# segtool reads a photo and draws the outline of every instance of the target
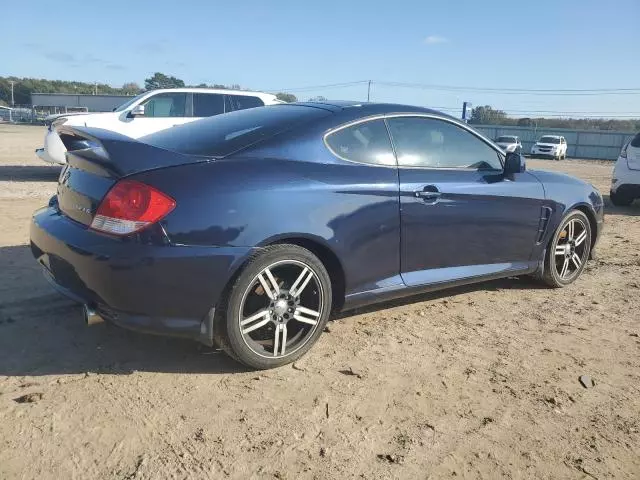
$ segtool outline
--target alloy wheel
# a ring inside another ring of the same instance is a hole
[[[554,263],[557,274],[561,280],[567,282],[571,280],[580,273],[583,265],[587,260],[589,252],[587,238],[589,231],[583,219],[575,217],[568,221],[558,236],[554,249]]]
[[[238,320],[243,341],[257,355],[268,358],[282,358],[292,355],[307,343],[314,333],[322,316],[325,303],[323,288],[316,272],[306,263],[296,260],[283,260],[274,263],[261,270],[249,284],[243,295],[239,309]]]

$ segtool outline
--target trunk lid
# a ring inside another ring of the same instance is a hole
[[[114,132],[99,129],[62,126],[59,131],[59,135],[67,150],[66,157],[67,163],[60,175],[57,190],[58,207],[63,214],[76,221],[85,225],[90,225],[101,201],[113,185],[122,178],[146,171],[192,163],[207,162],[209,158],[200,156],[186,155],[161,149]]]

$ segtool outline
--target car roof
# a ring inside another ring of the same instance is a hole
[[[256,91],[239,90],[231,89],[202,88],[191,87],[186,87],[182,88],[156,89],[146,93],[166,93],[164,92],[173,93],[195,93],[224,94],[260,96],[263,97],[275,98],[275,95],[268,93]]]
[[[542,135],[541,139],[542,137],[559,138],[563,138],[563,136],[559,135]]]
[[[363,117],[380,114],[397,113],[422,113],[435,115],[455,119],[455,117],[433,109],[418,106],[401,104],[338,100],[322,100],[324,101],[300,102],[291,103],[288,105],[297,105],[324,109],[335,113],[339,112],[350,113],[355,117]]]

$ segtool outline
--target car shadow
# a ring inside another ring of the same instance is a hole
[[[628,216],[640,216],[640,200],[635,200],[631,205],[623,207],[613,205],[608,194],[603,196],[605,207],[605,215]]]
[[[87,327],[84,323],[80,306],[55,292],[43,277],[40,267],[32,257],[30,249],[26,245],[0,247],[0,356],[0,376],[36,376],[91,373],[130,374],[136,371],[175,373],[190,373],[213,374],[242,372],[249,370],[231,359],[222,352],[188,340],[147,335],[125,330],[105,323]]]
[[[220,351],[189,340],[156,336],[129,331],[106,323],[88,327],[84,323],[80,306],[55,292],[43,277],[40,267],[34,259],[27,245],[0,247],[0,325],[0,376],[34,376],[101,373],[127,375],[136,371],[174,373],[216,374],[247,372],[247,368],[236,362]],[[492,281],[407,297],[337,314],[332,320],[344,319],[360,314],[444,298],[475,291],[519,290],[545,288],[528,277],[520,277]]]
[[[0,165],[0,181],[26,182],[37,181],[48,181],[57,182],[59,176],[62,168],[61,166],[51,165]]]

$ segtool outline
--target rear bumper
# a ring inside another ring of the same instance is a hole
[[[212,341],[213,312],[228,281],[234,272],[254,250],[248,247],[208,247],[143,245],[129,240],[110,237],[96,233],[60,214],[54,206],[35,212],[31,225],[31,247],[34,256],[43,267],[45,276],[58,291],[78,302],[90,305],[104,318],[120,326],[149,333],[187,337],[210,345]]]
[[[611,190],[614,193],[623,193],[626,195],[631,195],[635,198],[640,197],[640,170],[635,170],[629,169],[626,158],[619,158],[615,166],[612,177]]]

